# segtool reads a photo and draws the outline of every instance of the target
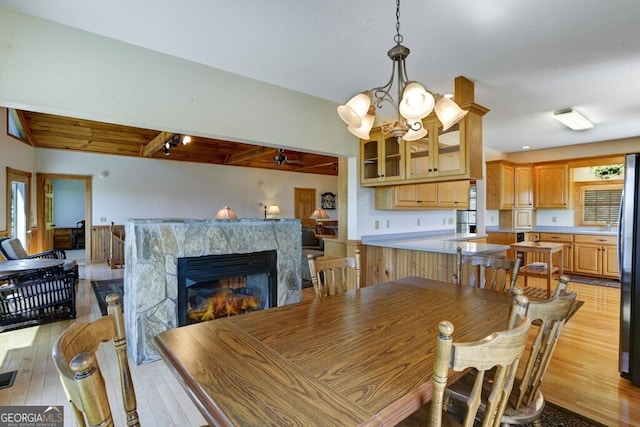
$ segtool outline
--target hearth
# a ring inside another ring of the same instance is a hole
[[[239,254],[209,255],[196,257],[185,257],[177,259],[178,272],[177,276],[178,286],[178,326],[215,319],[273,307],[277,305],[277,251],[268,251]]]

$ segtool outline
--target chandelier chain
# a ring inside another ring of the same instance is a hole
[[[401,44],[403,40],[403,37],[400,33],[400,0],[396,0],[396,6],[397,4],[396,13],[396,32],[397,32],[394,38],[394,40],[397,44]]]

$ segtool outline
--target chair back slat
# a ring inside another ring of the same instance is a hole
[[[321,298],[360,288],[360,250],[356,248],[354,257],[337,257],[333,256],[323,257],[318,257],[314,259],[312,255],[308,255],[309,268],[314,289],[317,297]]]
[[[459,247],[456,256],[457,262],[456,274],[454,278],[457,284],[503,292],[509,292],[515,287],[520,267],[524,258],[520,252],[515,261],[504,256],[490,255],[462,255]]]

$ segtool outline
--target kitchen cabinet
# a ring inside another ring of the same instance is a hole
[[[514,170],[514,209],[533,209],[533,165],[515,165]]]
[[[510,245],[517,242],[517,238],[516,233],[491,232],[487,232],[487,243],[491,244]],[[507,249],[506,256],[511,259],[516,259],[516,252],[512,249]]]
[[[514,208],[515,186],[515,178],[514,173],[515,169],[513,164],[501,161],[486,162],[486,208],[490,209],[505,210]]]
[[[587,235],[574,235],[574,272],[591,275],[618,278],[619,276],[617,261],[617,245],[615,236]]]
[[[370,140],[361,140],[360,160],[361,164],[361,177],[360,181],[362,186],[384,186],[401,181],[413,184],[431,182],[483,179],[482,117],[490,110],[474,103],[474,83],[461,76],[455,79],[455,102],[468,113],[456,124],[445,131],[434,112],[422,120],[422,124],[427,130],[427,135],[419,140],[407,142],[403,141],[396,147],[401,149],[400,153],[388,145],[390,141],[398,141],[393,136],[383,135],[380,128],[372,129]],[[391,167],[384,163],[388,160],[399,160],[403,164],[392,163]]]
[[[552,164],[537,165],[533,167],[534,177],[534,207],[538,209],[567,209],[571,208],[569,187],[570,187],[568,163],[554,163]]]
[[[369,140],[360,140],[361,178],[361,186],[385,185],[403,180],[405,176],[404,142],[391,135],[383,135],[379,129],[371,131]]]
[[[428,208],[453,209],[469,209],[469,181],[454,181],[451,182],[408,184],[385,187],[375,187],[375,205],[376,209],[424,209]]]
[[[545,233],[541,232],[539,236],[539,241],[550,242],[559,242],[564,243],[563,254],[563,272],[573,272],[573,241],[574,237],[572,234],[556,233]],[[553,264],[558,266],[559,260],[559,254],[553,254]],[[535,261],[541,261],[540,259]]]
[[[499,210],[499,227],[502,229],[530,229],[533,227],[535,215],[535,211],[531,209],[516,209],[512,210]]]

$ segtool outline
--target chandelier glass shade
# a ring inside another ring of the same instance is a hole
[[[465,116],[467,111],[461,109],[453,100],[437,94],[433,94],[426,90],[422,84],[408,79],[405,65],[405,61],[410,52],[408,48],[402,45],[403,37],[400,33],[400,1],[396,0],[396,34],[393,39],[397,44],[388,51],[388,55],[393,63],[391,77],[385,85],[377,87],[356,95],[344,105],[340,105],[337,109],[340,117],[347,125],[349,132],[362,139],[368,139],[375,120],[375,112],[385,102],[392,106],[395,113],[395,120],[382,122],[381,127],[382,133],[395,135],[400,143],[402,138],[407,141],[417,140],[426,136],[427,132],[421,121],[435,110],[436,115],[443,125],[443,130],[447,130]],[[394,87],[397,91],[398,95],[395,100],[391,94]]]

